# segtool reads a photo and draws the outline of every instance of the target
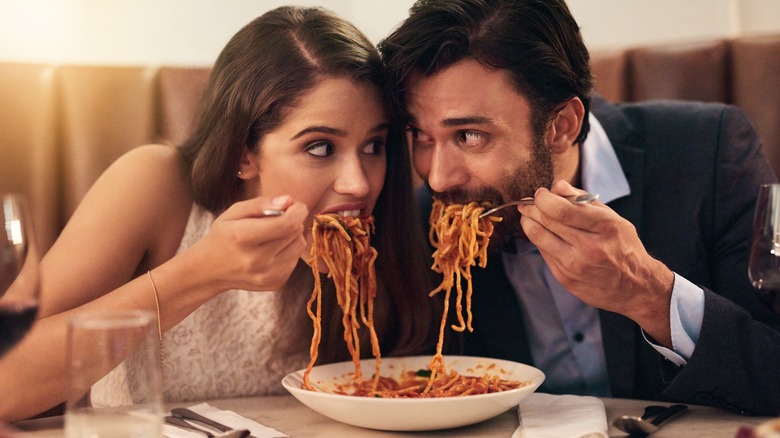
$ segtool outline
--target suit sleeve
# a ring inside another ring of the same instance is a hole
[[[705,314],[699,341],[696,348],[687,365],[682,367],[666,389],[665,394],[674,399],[689,400],[694,403],[712,406],[747,414],[777,416],[780,412],[780,333],[755,319],[748,312],[726,299],[705,289]]]
[[[761,143],[744,113],[735,107],[725,106],[720,119],[713,197],[712,223],[707,244],[708,261],[713,287],[705,288],[705,309],[700,335],[692,356],[686,365],[678,369],[664,392],[668,397],[727,409],[748,414],[767,415],[780,415],[780,318],[767,304],[760,300],[750,284],[747,275],[747,263],[756,195],[761,184],[775,182],[776,178],[761,150]]]

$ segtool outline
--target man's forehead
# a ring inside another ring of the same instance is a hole
[[[469,88],[462,90],[466,91],[471,88],[498,87],[507,88],[515,91],[509,71],[505,69],[487,68],[474,59],[463,59],[434,73],[425,75],[418,70],[411,73],[406,80],[407,90],[414,92],[421,90],[436,91],[434,90],[450,87],[459,87],[463,84],[471,84]],[[473,81],[480,78],[480,82]]]
[[[516,99],[520,96],[512,85],[507,72],[503,70],[487,69],[474,60],[463,60],[430,76],[424,76],[418,72],[408,78],[406,89],[407,110],[412,122],[424,119],[428,122],[451,125],[459,123],[489,123],[493,118],[491,114],[504,105],[516,103]]]

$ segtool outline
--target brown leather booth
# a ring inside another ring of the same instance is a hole
[[[765,152],[776,173],[780,176],[780,35],[765,35],[723,40],[716,40],[670,45],[633,48],[621,51],[592,53],[591,65],[597,91],[611,101],[638,101],[652,99],[676,99],[731,103],[741,107],[748,115],[763,140]]]
[[[101,172],[122,153],[140,144],[163,141],[177,144],[186,138],[210,67],[125,67],[21,64],[0,62],[0,191],[22,191],[30,196],[41,245],[45,250],[51,245],[82,197]],[[763,139],[766,153],[780,175],[780,35],[771,35],[627,49],[591,54],[597,92],[614,101],[632,101],[660,98],[727,102],[740,106],[747,112]]]

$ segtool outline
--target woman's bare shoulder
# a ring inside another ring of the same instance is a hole
[[[108,184],[115,190],[122,190],[124,195],[132,196],[136,194],[150,201],[157,199],[168,202],[175,198],[185,198],[188,205],[191,201],[188,178],[184,174],[182,159],[181,155],[175,147],[159,144],[150,144],[137,147],[125,153],[112,164],[101,177],[114,184]],[[125,187],[124,191],[119,187]]]
[[[72,219],[78,219],[82,214],[91,215],[110,215],[116,217],[123,217],[124,226],[143,228],[149,230],[170,231],[170,227],[175,227],[185,221],[191,207],[192,198],[188,180],[184,174],[181,155],[175,147],[154,144],[136,147],[118,158],[98,179],[83,199]]]

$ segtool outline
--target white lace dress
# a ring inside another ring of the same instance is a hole
[[[274,328],[277,323],[275,311],[275,294],[270,292],[251,292],[240,290],[231,290],[222,293],[209,301],[164,334],[162,346],[163,362],[163,393],[165,402],[188,401],[284,393],[280,380],[286,374],[308,365],[308,350],[294,357],[280,357],[271,351]],[[133,395],[132,357],[110,373],[93,387],[91,394],[93,405],[110,405]],[[206,234],[214,220],[213,214],[194,204],[177,253],[184,251]]]

